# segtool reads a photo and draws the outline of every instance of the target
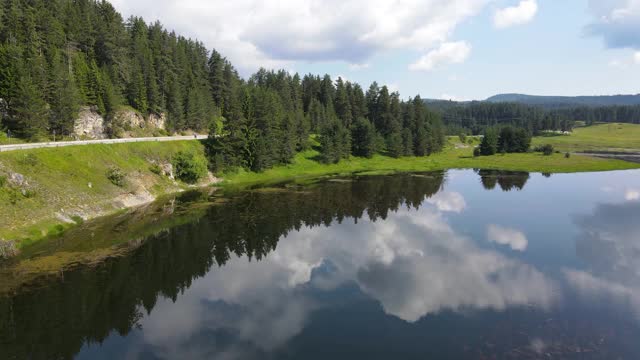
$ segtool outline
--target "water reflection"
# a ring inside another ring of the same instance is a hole
[[[494,170],[477,170],[477,173],[480,175],[482,184],[486,190],[494,190],[498,184],[502,190],[506,192],[514,190],[523,190],[527,182],[530,178],[530,174],[526,172],[514,172]]]
[[[477,174],[466,172],[454,181],[443,173],[368,177],[238,193],[221,200],[190,193],[196,198],[170,200],[142,214],[90,226],[100,252],[111,234],[122,251],[41,281],[17,276],[0,300],[0,350],[9,359],[96,358],[206,359],[283,358],[462,358],[632,358],[640,352],[637,323],[612,315],[611,308],[640,313],[640,249],[638,245],[640,201],[596,206],[592,214],[571,219],[566,215],[576,212],[569,202],[550,201],[537,206],[549,210],[542,213],[522,212],[524,217],[496,216],[474,225],[478,213],[509,205],[515,195],[541,199],[539,189],[567,195],[576,179],[498,172],[479,172],[483,185],[519,191],[508,195],[482,191]],[[540,250],[541,234],[534,231],[538,225],[566,217],[567,226],[578,226],[577,253],[587,266],[563,257],[564,267],[554,268],[543,258],[561,250],[563,240],[575,258],[573,239],[560,239]],[[63,253],[79,250],[84,229],[58,240],[56,249]],[[40,263],[49,249],[41,245],[22,254],[41,254],[30,260],[20,259],[3,274],[20,273],[21,264],[31,261]],[[136,239],[123,244],[118,234],[130,234]],[[607,300],[593,312],[594,300]],[[34,282],[47,284],[33,288]]]
[[[586,271],[566,270],[565,274],[568,282],[574,286],[579,293],[590,300],[596,299],[606,303],[614,303],[634,314],[640,321],[640,221],[640,200],[632,200],[619,204],[599,204],[591,215],[581,216],[576,219],[576,223],[582,230],[576,242],[578,255],[589,265]]]

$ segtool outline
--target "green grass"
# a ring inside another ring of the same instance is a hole
[[[169,162],[172,156],[180,151],[187,151],[204,153],[204,146],[198,141],[181,141],[157,143],[153,142],[40,149],[0,153],[0,176],[7,175],[9,170],[25,175],[33,192],[25,195],[5,183],[0,189],[0,239],[21,239],[20,247],[36,242],[46,236],[59,234],[75,226],[78,221],[60,226],[61,220],[58,215],[92,217],[98,214],[114,213],[121,209],[113,201],[120,196],[138,192],[143,188],[155,196],[179,191],[185,188],[154,172],[153,162]],[[325,165],[317,162],[318,150],[309,150],[298,154],[290,165],[276,167],[261,173],[253,173],[242,170],[221,174],[224,180],[223,187],[230,189],[244,188],[256,185],[268,185],[292,180],[301,181],[335,175],[372,174],[478,168],[553,173],[618,170],[640,168],[640,164],[621,161],[578,156],[567,158],[562,154],[546,156],[536,153],[499,155],[488,157],[472,157],[473,147],[479,140],[474,138],[474,144],[462,144],[456,138],[450,138],[446,149],[442,153],[420,158],[411,157],[396,159],[378,154],[371,159],[353,157],[336,164]],[[115,166],[127,175],[124,187],[115,186],[107,177],[107,171]]]
[[[556,149],[564,152],[568,151],[572,152],[581,151],[640,151],[640,125],[636,124],[632,124],[613,123],[611,124],[601,124],[585,127],[576,128],[571,135],[564,135],[537,137],[533,139],[533,146],[548,144],[553,145]]]
[[[319,163],[314,159],[319,153],[315,150],[309,150],[297,155],[291,165],[281,166],[259,173],[254,173],[242,170],[224,174],[225,181],[222,186],[230,188],[267,184],[272,184],[292,180],[298,180],[332,175],[371,174],[402,172],[412,172],[457,169],[473,169],[477,168],[550,173],[563,173],[619,170],[640,168],[640,164],[636,164],[619,160],[602,159],[583,156],[573,156],[567,159],[563,154],[554,154],[550,156],[545,156],[539,153],[513,154],[499,155],[473,158],[473,144],[466,148],[457,148],[458,142],[451,137],[449,143],[444,152],[424,158],[409,157],[396,159],[377,154],[371,159],[357,158],[353,157],[336,164],[327,165]]]
[[[151,172],[151,162],[169,162],[173,154],[182,151],[204,152],[203,145],[196,141],[178,141],[157,143],[151,142],[108,145],[104,144],[58,148],[50,148],[0,153],[0,175],[7,175],[9,171],[24,175],[29,183],[29,188],[35,192],[35,196],[25,197],[16,189],[6,184],[0,189],[0,239],[38,239],[50,232],[60,231],[58,225],[61,221],[56,214],[64,212],[67,216],[84,214],[88,216],[113,212],[118,209],[113,200],[119,196],[137,192],[144,188],[154,195],[159,195],[177,191],[185,187]],[[117,167],[127,175],[124,187],[114,186],[106,175],[110,167]]]

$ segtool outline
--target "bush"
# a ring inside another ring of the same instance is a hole
[[[162,175],[163,171],[159,164],[152,164],[149,169],[151,172],[157,175]]]
[[[473,153],[474,157],[478,157],[482,155],[481,153],[481,149],[478,147],[475,148]]]
[[[36,192],[34,190],[28,189],[24,189],[20,191],[24,198],[33,198],[36,196]]]
[[[123,187],[125,184],[125,175],[122,171],[122,170],[116,167],[112,167],[107,171],[106,176],[114,186]]]
[[[569,159],[571,156],[572,155],[568,152],[566,153],[565,154],[565,158]]]
[[[0,176],[0,188],[2,188],[6,185],[7,181],[7,180],[6,176]]]
[[[205,157],[191,152],[182,152],[182,151],[175,154],[172,161],[174,168],[176,178],[186,183],[194,184],[195,183],[206,175],[208,170],[207,167],[207,161]]]
[[[459,138],[460,142],[464,144],[465,143],[467,139],[466,134],[462,133],[460,135],[459,133]]]
[[[554,148],[551,144],[547,144],[535,149],[539,152],[541,152],[546,156],[551,156],[554,152]]]

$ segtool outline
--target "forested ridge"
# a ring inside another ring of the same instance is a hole
[[[260,170],[291,161],[296,152],[308,147],[310,134],[317,134],[322,147],[322,161],[336,162],[353,154],[368,157],[379,151],[395,157],[407,155],[424,156],[442,149],[444,142],[444,128],[438,115],[428,109],[419,96],[403,101],[398,93],[374,82],[365,92],[360,85],[327,76],[289,74],[285,71],[259,71],[247,79],[242,79],[231,63],[215,50],[209,50],[199,41],[186,38],[163,28],[159,22],[148,24],[140,17],[123,18],[108,1],[89,0],[0,0],[0,99],[1,127],[22,138],[33,140],[50,138],[52,134],[70,134],[81,106],[90,106],[107,119],[106,128],[113,126],[113,112],[123,107],[130,107],[142,114],[166,114],[168,130],[172,132],[191,130],[221,135],[209,148],[213,167],[239,166]]]
[[[621,105],[601,106],[569,105],[562,107],[551,107],[513,102],[496,102],[482,101],[464,102],[442,101],[430,101],[426,103],[434,110],[440,113],[450,135],[467,134],[481,134],[488,128],[510,125],[526,129],[535,134],[547,130],[570,131],[574,126],[576,121],[582,121],[586,126],[598,123],[620,122],[627,123],[640,123],[640,105],[627,106]]]

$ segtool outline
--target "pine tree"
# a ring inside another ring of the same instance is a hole
[[[77,117],[81,103],[72,74],[69,73],[67,64],[59,56],[55,59],[55,63],[52,68],[50,81],[52,85],[49,96],[49,101],[51,105],[51,116],[49,121],[51,130],[60,135],[70,135],[73,131],[74,121]]]
[[[480,154],[487,156],[496,154],[498,150],[498,135],[496,131],[492,129],[486,129],[484,136],[479,148],[480,150]]]
[[[338,117],[343,123],[345,127],[350,128],[352,121],[352,112],[351,105],[347,89],[341,77],[336,82],[336,87],[335,110]]]
[[[47,135],[48,121],[48,114],[47,105],[41,95],[41,92],[33,82],[29,76],[21,76],[18,84],[15,102],[12,106],[16,122],[16,126],[15,130],[24,138],[32,140],[37,140]]]
[[[375,129],[371,122],[364,117],[360,117],[355,122],[351,133],[352,143],[352,152],[354,156],[370,158],[377,152],[377,137]]]

